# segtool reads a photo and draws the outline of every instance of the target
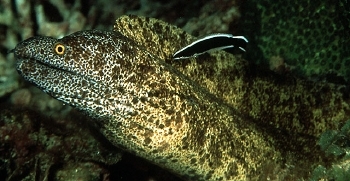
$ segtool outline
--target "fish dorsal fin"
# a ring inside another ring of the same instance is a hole
[[[157,19],[132,15],[124,15],[116,20],[113,30],[119,32],[125,36],[135,41],[139,45],[143,46],[150,52],[155,55],[164,60],[168,58],[172,57],[173,53],[191,42],[195,40],[195,38],[188,34],[186,32],[179,28]]]

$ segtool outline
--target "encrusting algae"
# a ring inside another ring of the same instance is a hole
[[[188,180],[255,180],[278,179],[307,179],[313,167],[328,160],[317,147],[318,136],[327,129],[338,129],[349,117],[349,93],[347,87],[325,83],[320,83],[302,80],[288,75],[281,75],[256,67],[245,60],[224,52],[217,52],[183,60],[172,60],[172,54],[195,39],[180,29],[155,19],[132,16],[123,16],[117,20],[113,31],[90,30],[77,32],[60,39],[45,37],[34,37],[19,43],[13,51],[17,60],[17,69],[24,78],[52,96],[85,112],[92,117],[100,130],[114,145],[171,171]]]

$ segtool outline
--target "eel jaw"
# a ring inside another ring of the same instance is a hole
[[[44,61],[38,60],[32,57],[26,56],[22,56],[23,54],[16,54],[16,50],[14,51],[16,60],[16,69],[19,74],[27,81],[41,89],[42,91],[59,100],[69,105],[76,106],[76,103],[71,102],[71,100],[76,99],[80,99],[82,93],[79,89],[83,90],[87,90],[93,87],[97,89],[103,86],[102,84],[93,80],[87,76],[81,75],[75,72],[63,69],[50,64],[45,63]],[[67,86],[71,86],[75,89],[68,93]],[[94,93],[97,95],[99,93]]]
[[[67,73],[75,75],[76,73],[72,71],[67,70],[61,67],[58,67],[53,64],[46,63],[50,61],[45,61],[35,57],[30,54],[26,53],[25,51],[21,51],[21,48],[25,48],[22,46],[17,46],[16,48],[9,51],[9,53],[14,53],[14,56],[17,62],[16,68],[19,73],[23,76],[24,76],[25,72],[22,71],[27,71],[30,66],[34,66],[36,63],[38,67],[39,66],[44,68],[45,66],[48,70],[50,69],[55,70],[53,69],[60,71],[67,72]],[[27,67],[22,67],[25,66]]]

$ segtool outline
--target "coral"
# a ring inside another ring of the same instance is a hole
[[[318,143],[320,146],[322,151],[329,155],[340,156],[346,154],[348,148],[349,150],[350,146],[350,121],[349,121],[338,131],[332,130],[328,130],[323,133],[322,134]]]
[[[314,169],[311,179],[312,181],[321,180],[347,181],[350,177],[350,121],[349,119],[340,130],[328,130],[323,133],[320,137],[318,144],[319,144],[321,148],[327,155],[336,157],[339,160],[335,161],[328,169],[326,166],[320,165]]]
[[[10,56],[5,56],[1,54],[0,55],[0,97],[1,97],[10,93],[18,88],[20,84],[18,80],[18,75],[15,70],[14,67],[14,63],[13,59],[9,58],[6,58]]]
[[[94,181],[92,180],[101,181],[105,181],[109,180],[109,171],[105,168],[95,163],[90,162],[86,162],[86,163],[73,164],[71,163],[63,166],[59,169],[55,175],[55,180],[58,181],[70,181],[85,180]]]
[[[106,166],[119,162],[120,157],[120,152],[108,149],[102,143],[88,127],[82,123],[76,122],[73,119],[82,119],[78,117],[74,118],[72,114],[70,119],[60,120],[51,120],[44,117],[38,113],[16,109],[6,109],[2,107],[2,111],[0,115],[0,160],[2,160],[1,170],[6,170],[6,175],[1,176],[0,180],[35,180],[45,180],[45,178],[67,178],[75,170],[75,178],[88,173],[95,175],[93,180],[100,180],[100,175],[109,175]],[[97,164],[98,161],[105,164]]]
[[[61,12],[65,12],[62,23],[50,22],[47,17],[44,10],[44,5],[49,3],[45,1],[41,5],[38,0],[33,2],[24,0],[17,0],[12,3],[11,0],[5,0],[0,2],[0,7],[2,7],[2,11],[0,13],[0,31],[2,32],[0,50],[0,97],[18,88],[20,84],[20,80],[18,77],[14,68],[15,61],[14,63],[12,55],[8,54],[9,50],[13,49],[18,42],[38,34],[43,34],[58,37],[82,29],[84,26],[86,21],[77,7],[80,1],[75,1],[76,3],[70,8],[63,6],[63,1],[51,0],[51,3],[56,3],[62,6],[57,6]],[[35,15],[33,20],[32,15]]]
[[[34,87],[30,87],[26,88],[18,89],[10,95],[9,103],[17,107],[30,109],[38,111],[47,116],[50,116],[51,118],[62,119],[66,118],[72,109],[70,106],[64,105],[59,101],[50,97],[50,96],[46,94],[40,90]]]
[[[23,107],[28,107],[29,104],[32,99],[32,97],[31,92],[27,89],[19,89],[12,93],[11,96],[10,100],[13,105]]]
[[[340,0],[339,3],[339,16],[341,19],[343,25],[346,29],[350,29],[350,2],[347,0]]]
[[[341,14],[350,12],[345,10],[345,6],[342,7],[340,2],[336,1],[300,1],[280,2],[266,0],[262,1],[253,1],[245,3],[244,8],[243,23],[241,25],[241,31],[248,35],[251,43],[251,50],[247,49],[255,55],[248,55],[250,60],[260,60],[256,62],[263,65],[267,64],[269,57],[276,56],[283,56],[289,65],[296,66],[295,72],[303,76],[324,75],[333,72],[348,79],[350,78],[350,70],[348,65],[350,61],[349,41],[350,33],[349,25],[344,22],[349,21],[349,16],[344,18]]]
[[[270,70],[271,70],[278,73],[287,73],[291,71],[294,67],[288,65],[285,61],[283,57],[279,56],[272,56],[272,58],[271,56],[269,60]]]
[[[236,26],[238,21],[240,17],[239,5],[238,7],[239,2],[235,1],[221,0],[219,1],[217,0],[207,2],[201,9],[198,17],[190,18],[188,22],[182,28],[188,33],[195,36],[203,36],[212,33],[223,32],[227,32],[235,34],[236,29],[235,24]]]

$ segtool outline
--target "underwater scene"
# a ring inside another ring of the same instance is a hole
[[[159,0],[1,0],[0,8],[0,180],[73,181],[77,180],[92,181],[188,181],[223,181],[227,180],[252,181],[278,180],[303,181],[346,181],[350,179],[350,1],[300,0],[290,2],[265,0],[192,0],[165,1]]]

